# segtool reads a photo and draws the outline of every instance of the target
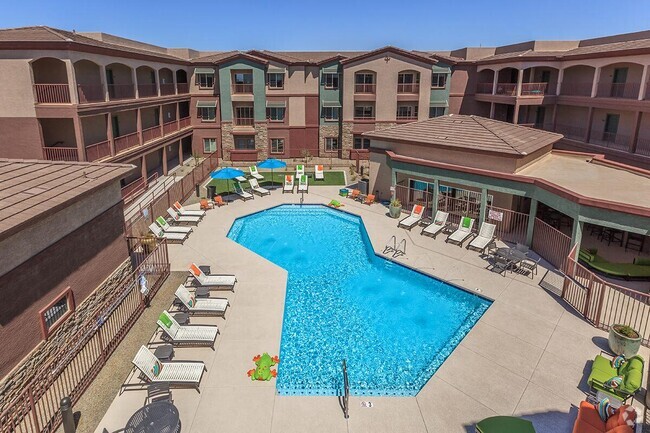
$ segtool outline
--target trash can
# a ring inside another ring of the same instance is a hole
[[[198,184],[195,184],[195,191],[196,197],[200,197],[200,184],[196,183]]]
[[[361,194],[366,195],[368,194],[369,184],[370,183],[366,180],[360,180],[359,182],[358,180],[357,186],[360,191]]]
[[[211,200],[213,199],[216,194],[216,186],[212,185],[208,185],[207,188],[207,198]]]

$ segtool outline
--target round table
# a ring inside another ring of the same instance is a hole
[[[180,424],[180,420],[178,410],[173,404],[167,401],[161,401],[149,404],[137,410],[132,416],[127,423],[124,431],[128,433],[174,433],[178,431]]]

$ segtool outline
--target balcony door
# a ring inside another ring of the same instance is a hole
[[[627,80],[628,70],[627,66],[624,68],[615,68],[613,73],[611,95],[613,97],[623,97],[625,90],[625,84]]]
[[[115,138],[120,137],[120,130],[119,121],[118,117],[114,116],[112,116],[112,125],[113,137]]]
[[[620,116],[621,115],[615,114],[607,114],[606,116],[604,129],[603,136],[603,140],[607,142],[613,142],[615,139],[617,134]]]

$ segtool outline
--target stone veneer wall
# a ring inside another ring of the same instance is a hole
[[[342,129],[342,159],[350,158],[350,152],[353,148],[354,133],[353,135],[354,123],[352,122],[343,122]],[[389,123],[375,123],[373,129],[378,131],[399,125],[395,122],[391,122]]]
[[[43,369],[49,358],[57,354],[60,350],[68,348],[72,339],[90,320],[94,320],[94,314],[97,308],[104,304],[106,299],[120,284],[125,277],[133,271],[130,259],[127,259],[85,300],[81,304],[77,305],[74,313],[47,339],[38,346],[11,372],[0,382],[0,412],[4,411],[7,404],[15,397],[21,393],[34,377],[48,374]]]
[[[338,123],[333,123],[335,124],[321,125],[319,127],[319,156],[324,157],[329,157],[331,152],[325,152],[325,138],[330,137],[337,137],[341,140],[339,125]],[[338,156],[336,153],[334,156]]]
[[[225,160],[230,160],[230,152],[234,147],[234,137],[232,133],[233,129],[233,123],[229,122],[221,123],[221,129],[222,141],[221,139],[222,159]]]
[[[254,126],[255,130],[255,147],[258,152],[257,156],[257,160],[260,161],[267,159],[269,151],[268,126],[266,122],[256,122]]]

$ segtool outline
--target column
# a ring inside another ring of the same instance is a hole
[[[85,147],[84,140],[82,123],[80,118],[77,114],[73,118],[73,123],[75,134],[76,144],[78,155],[78,161],[86,161]]]
[[[396,172],[394,168],[391,168],[391,186],[394,188],[392,189],[395,190],[396,184],[397,184],[396,177]],[[394,190],[392,196],[392,200],[396,198],[395,192]]]
[[[136,128],[138,136],[138,141],[140,145],[144,144],[143,135],[142,121],[141,112],[141,108],[137,108],[136,111],[137,115],[136,122],[137,125]]]
[[[584,223],[581,221],[579,221],[579,216],[576,216],[574,219],[571,238],[571,242],[570,247],[573,248],[576,244],[579,251],[583,232]]]
[[[595,70],[592,84],[591,97],[593,98],[597,96],[598,91],[598,87],[600,79],[601,71],[602,67],[597,67]]]
[[[163,128],[164,120],[163,107],[161,104],[159,107],[159,124],[161,131],[161,136],[165,135],[164,134],[164,130]]]
[[[493,102],[491,102],[490,109],[490,116],[489,114],[490,119],[494,119],[495,111],[495,103]]]
[[[135,90],[134,96],[135,94],[135,98],[139,98],[139,91],[137,77],[136,69],[132,68],[131,69],[132,82]]]
[[[183,150],[182,141],[184,140],[180,139],[178,144],[179,148],[178,152],[179,158],[179,166],[182,166],[183,164],[184,159],[183,158]]]
[[[167,145],[164,145],[162,149],[162,163],[163,175],[165,175],[165,177],[168,173],[167,154]]]
[[[645,95],[647,90],[648,80],[649,79],[648,74],[648,70],[650,67],[650,65],[645,65],[642,74],[638,99],[638,100],[642,100],[645,99]]]
[[[161,92],[160,85],[161,82],[160,77],[160,70],[156,70],[155,76],[156,82],[156,91],[157,96],[161,96]]]
[[[538,202],[536,199],[531,199],[531,203],[530,208],[528,215],[528,220],[526,236],[526,245],[532,248],[533,235],[534,229],[534,225],[537,212]]]
[[[497,85],[498,83],[499,71],[495,71],[494,74],[492,91],[492,95],[495,95],[496,93]]]
[[[486,188],[482,188],[481,191],[481,198],[479,216],[479,230],[480,228],[480,224],[487,220],[487,201],[488,191]]]
[[[112,114],[107,112],[106,119],[107,131],[106,135],[109,142],[110,151],[112,156],[114,156],[116,152],[115,151],[115,145],[113,133],[112,120]]]
[[[107,78],[106,70],[105,66],[101,65],[100,66],[100,75],[101,85],[103,86],[104,100],[104,101],[108,101],[109,99],[109,92]]]
[[[146,155],[141,156],[141,174],[144,184],[145,188],[147,185],[147,180],[148,178],[147,174],[147,170]]]
[[[73,104],[78,104],[79,101],[76,83],[76,77],[73,64],[69,59],[65,61],[68,84],[70,95],[70,102]]]
[[[176,110],[176,121],[177,129],[180,130],[180,114],[179,103],[177,103],[175,104]]]
[[[637,145],[640,127],[641,122],[643,113],[639,111],[635,112],[635,117],[633,133],[629,145],[630,145],[629,150],[630,153],[635,153]]]
[[[589,142],[591,135],[591,130],[593,118],[593,107],[589,107],[589,108],[586,131],[585,132],[584,140],[587,144]]]
[[[519,69],[518,71],[518,75],[516,91],[516,95],[517,97],[521,96],[521,92],[523,80],[523,75],[524,71],[523,69]]]
[[[515,102],[513,117],[513,124],[518,124],[518,120],[519,116],[520,106],[518,102],[516,104]]]
[[[437,212],[438,207],[439,191],[439,180],[436,178],[434,178],[434,188],[432,202],[432,219],[436,217],[435,216]]]
[[[556,86],[556,95],[560,95],[561,91],[561,87],[563,79],[564,69],[559,69],[557,85]]]
[[[557,119],[558,104],[554,104],[553,109],[552,120],[551,118],[552,126],[552,131],[556,131]]]

